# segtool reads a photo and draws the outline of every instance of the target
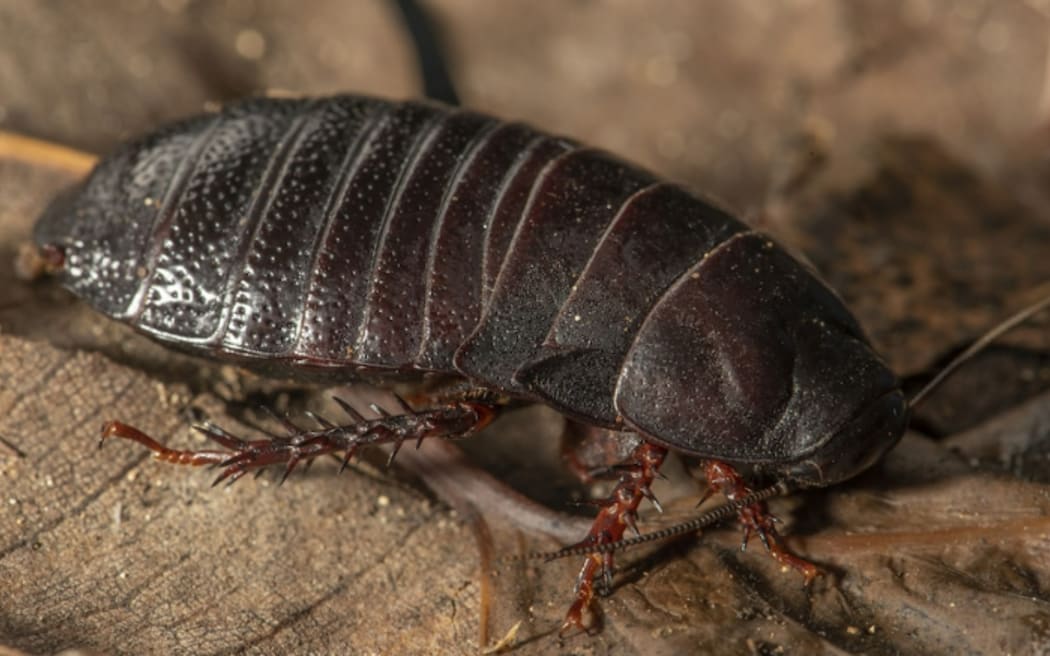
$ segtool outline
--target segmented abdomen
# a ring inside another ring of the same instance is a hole
[[[701,200],[607,154],[512,123],[429,104],[344,96],[315,100],[257,100],[236,104],[209,118],[194,119],[131,147],[132,167],[142,179],[138,189],[158,189],[154,176],[166,176],[166,190],[142,201],[155,208],[139,260],[140,281],[123,312],[110,311],[161,340],[211,354],[282,363],[289,370],[457,373],[511,393],[540,398],[588,422],[616,425],[612,396],[624,357],[644,317],[677,278],[744,226]]]

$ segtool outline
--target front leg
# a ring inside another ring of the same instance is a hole
[[[586,538],[569,548],[605,544],[621,540],[628,526],[637,533],[635,522],[638,507],[643,499],[648,499],[660,508],[650,488],[667,453],[666,449],[647,442],[641,442],[626,461],[614,469],[620,473],[619,482],[596,517]],[[592,553],[587,556],[577,578],[574,601],[567,613],[561,629],[562,633],[575,629],[589,631],[597,626],[594,603],[596,578],[601,575],[606,588],[610,587],[613,568],[613,553]]]
[[[737,514],[743,529],[741,550],[745,550],[751,535],[757,535],[771,556],[783,566],[797,571],[804,577],[804,585],[808,586],[820,573],[819,569],[813,564],[791,553],[781,542],[775,524],[778,520],[768,512],[765,501],[742,507]],[[709,460],[704,462],[704,471],[708,486],[708,495],[721,492],[730,502],[742,499],[752,492],[740,474],[728,464],[720,461]]]
[[[378,416],[368,420],[345,401],[335,399],[350,417],[352,422],[340,425],[316,415],[309,415],[319,424],[317,429],[309,430],[301,428],[287,420],[282,420],[287,434],[254,440],[243,440],[210,423],[193,427],[224,449],[178,450],[167,448],[136,428],[116,421],[108,422],[103,426],[100,447],[108,439],[114,437],[138,442],[152,451],[156,459],[175,464],[196,466],[212,465],[224,468],[213,484],[227,480],[232,484],[248,471],[276,464],[285,464],[282,482],[301,461],[309,461],[319,456],[343,452],[344,467],[360,447],[382,444],[394,444],[391,461],[403,443],[409,441],[419,442],[430,437],[453,438],[465,437],[484,428],[496,417],[499,405],[485,395],[477,393],[460,398],[447,400],[433,408],[416,411],[399,399],[401,413],[393,415],[373,404],[372,409]]]

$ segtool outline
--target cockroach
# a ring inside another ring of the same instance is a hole
[[[197,428],[223,449],[169,450],[132,426],[109,421],[102,436],[135,440],[169,463],[220,466],[219,480],[234,481],[250,470],[283,463],[285,477],[298,463],[331,453],[348,460],[364,446],[460,437],[476,432],[512,403],[543,402],[599,434],[618,456],[618,482],[585,537],[566,552],[586,554],[563,629],[589,628],[596,582],[611,576],[613,558],[644,499],[669,449],[701,460],[709,489],[735,502],[745,536],[758,535],[772,556],[811,582],[819,569],[783,547],[761,492],[748,482],[773,481],[773,492],[838,484],[866,469],[896,444],[907,424],[910,408],[900,384],[836,293],[771,238],[747,226],[708,200],[604,152],[524,125],[434,103],[344,95],[315,99],[252,99],[170,125],[121,147],[97,165],[86,181],[55,199],[35,226],[35,242],[64,285],[100,311],[169,346],[288,377],[386,383],[441,375],[457,383],[423,403],[375,410],[371,419],[345,402],[346,423],[315,416],[316,429],[285,422],[286,434],[246,441],[210,424]]]

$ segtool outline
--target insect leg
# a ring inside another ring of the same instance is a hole
[[[804,585],[809,585],[820,572],[816,566],[790,552],[781,542],[775,527],[777,519],[768,512],[765,501],[740,508],[738,516],[743,528],[743,541],[740,549],[745,550],[751,535],[757,535],[771,556],[782,565],[798,571],[804,578]],[[705,478],[709,487],[709,493],[722,493],[730,502],[740,499],[752,492],[738,472],[728,464],[719,461],[709,460],[704,463]]]
[[[617,468],[620,473],[620,480],[595,519],[587,537],[575,546],[596,545],[620,540],[628,527],[634,527],[637,509],[642,500],[647,498],[655,503],[650,487],[666,455],[666,449],[643,441],[634,450],[629,459]],[[600,574],[607,587],[611,580],[613,561],[613,553],[593,553],[587,556],[577,578],[575,590],[575,599],[568,612],[561,628],[562,633],[575,629],[586,631],[596,627],[597,617],[594,613],[595,580]]]
[[[165,447],[138,429],[115,421],[108,422],[102,427],[102,445],[107,439],[115,437],[138,442],[153,452],[155,458],[169,463],[189,465],[213,465],[223,468],[214,484],[227,480],[231,484],[248,471],[275,464],[285,464],[282,482],[300,461],[309,461],[321,455],[344,452],[344,467],[360,447],[383,444],[394,444],[391,461],[403,442],[419,442],[429,437],[458,438],[474,433],[489,424],[498,412],[498,406],[486,399],[451,400],[429,409],[415,411],[402,402],[399,414],[391,414],[376,406],[371,407],[378,417],[368,420],[346,402],[336,399],[351,418],[351,423],[340,425],[316,416],[319,428],[312,430],[303,429],[287,420],[282,420],[287,434],[254,440],[243,440],[212,424],[195,426],[196,430],[222,446],[225,450],[176,450]]]
[[[569,419],[565,423],[565,428],[561,436],[561,455],[571,471],[581,482],[587,484],[616,473],[616,466],[629,460],[632,454],[641,441],[641,437],[633,433],[605,429]]]

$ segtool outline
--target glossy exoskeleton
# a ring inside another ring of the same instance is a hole
[[[877,356],[843,303],[816,275],[773,242],[709,202],[601,151],[477,113],[421,102],[396,102],[346,95],[312,100],[256,99],[180,122],[122,147],[100,163],[85,183],[54,202],[36,226],[35,240],[62,261],[62,283],[99,310],[172,347],[266,369],[278,375],[322,375],[332,380],[401,378],[433,372],[460,377],[475,391],[423,410],[298,433],[288,440],[243,442],[213,427],[207,431],[231,451],[175,453],[129,427],[111,423],[107,434],[136,439],[175,462],[220,462],[234,478],[251,468],[355,449],[360,445],[464,434],[488,422],[503,398],[544,402],[578,422],[605,429],[633,446],[619,485],[584,543],[612,542],[622,536],[668,449],[703,458],[710,486],[734,498],[748,490],[734,467],[801,486],[830,485],[863,471],[898,441],[907,420],[907,406],[898,381]],[[760,504],[740,512],[746,526],[768,541],[775,556],[811,577],[816,569],[778,547],[771,521]],[[595,554],[583,567],[568,625],[581,625],[595,575],[611,567],[611,555]]]

